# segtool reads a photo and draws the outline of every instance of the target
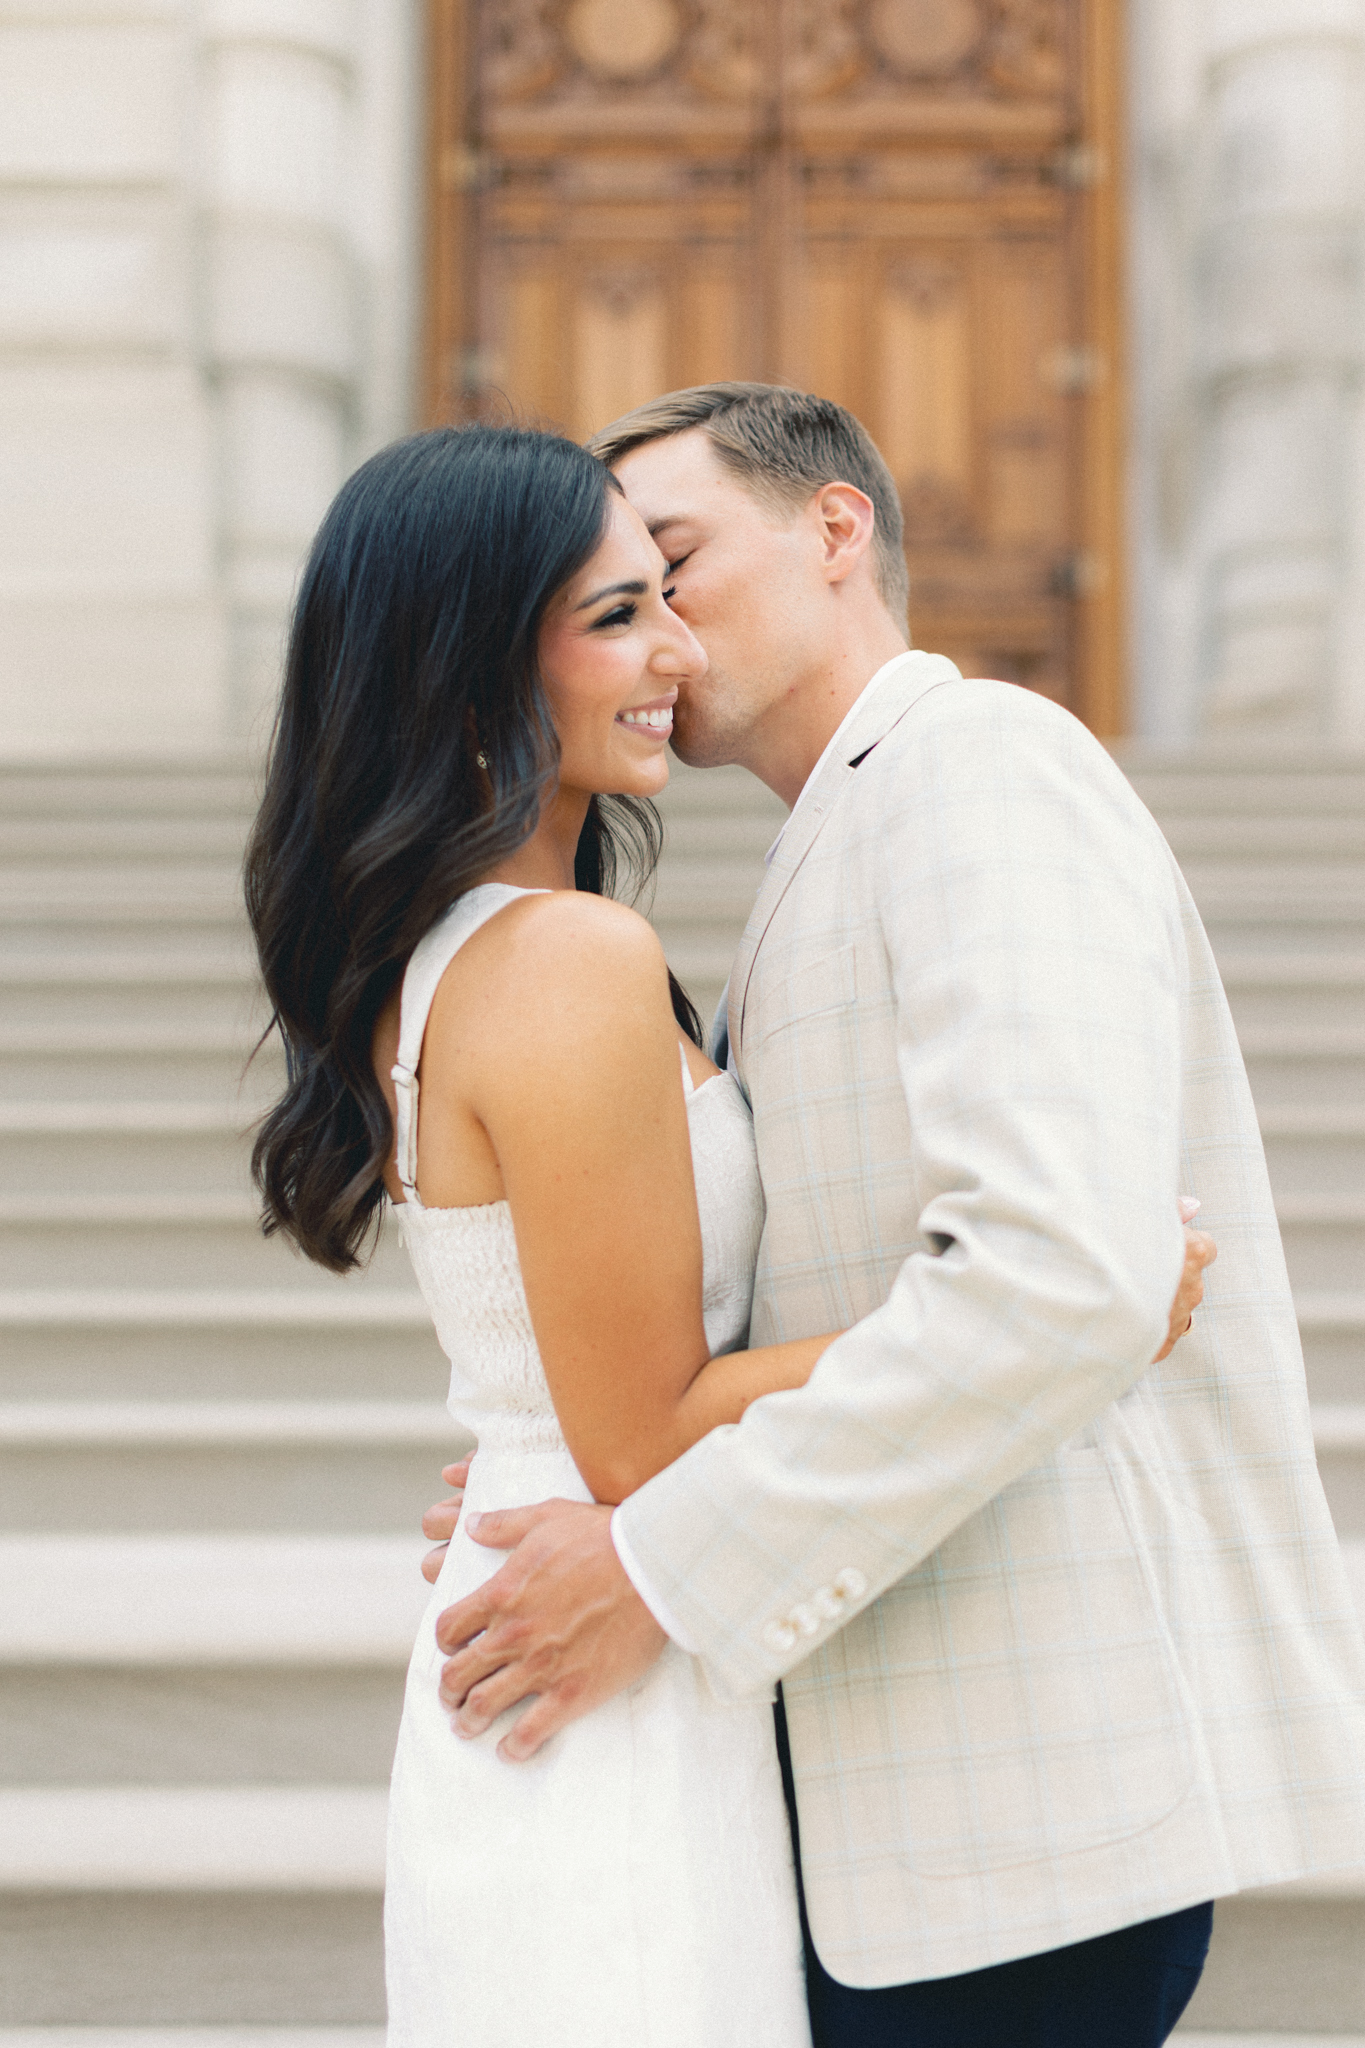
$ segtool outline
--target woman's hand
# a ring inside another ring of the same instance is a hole
[[[438,1502],[424,1512],[421,1525],[423,1532],[435,1545],[423,1558],[421,1568],[423,1576],[429,1584],[435,1584],[459,1520],[463,1505],[463,1495],[473,1454],[444,1468],[441,1475],[446,1484],[456,1490],[452,1497]]]
[[[1186,1250],[1185,1264],[1178,1289],[1171,1308],[1167,1340],[1153,1362],[1158,1364],[1168,1356],[1176,1343],[1191,1327],[1194,1311],[1203,1300],[1203,1272],[1218,1256],[1216,1243],[1207,1233],[1191,1228],[1187,1225],[1185,1230]]]

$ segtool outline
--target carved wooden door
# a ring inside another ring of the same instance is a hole
[[[836,397],[862,417],[886,454],[905,502],[915,644],[947,652],[971,672],[1004,675],[1065,701],[1103,733],[1120,729],[1116,0],[434,0],[429,370],[431,417],[456,419],[513,408],[583,436],[659,391],[716,378],[771,377]]]

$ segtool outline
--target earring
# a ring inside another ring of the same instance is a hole
[[[482,770],[487,770],[488,766],[488,762],[486,756],[483,751],[476,752],[476,763]]]

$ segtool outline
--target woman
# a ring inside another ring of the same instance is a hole
[[[606,471],[566,440],[514,430],[476,428],[423,435],[380,453],[346,484],[323,524],[301,587],[266,793],[248,857],[248,899],[267,984],[290,1057],[289,1089],[260,1132],[254,1160],[266,1221],[334,1271],[355,1265],[388,1190],[452,1368],[451,1412],[480,1442],[467,1504],[511,1507],[557,1495],[615,1502],[756,1397],[803,1383],[829,1338],[742,1352],[762,1210],[751,1129],[739,1089],[704,1058],[693,1014],[644,919],[606,897],[621,853],[647,868],[658,843],[646,800],[664,785],[672,702],[705,667],[705,654],[669,607],[663,559]],[[670,1644],[645,1682],[564,1731],[533,1763],[509,1770],[495,1751],[506,1725],[464,1744],[439,1707],[435,1615],[497,1568],[498,1555],[455,1537],[413,1655],[393,1783],[386,1920],[393,2048],[622,2045],[657,2048],[804,2048],[809,2039],[790,1848],[768,1707],[716,1701],[699,1666]]]

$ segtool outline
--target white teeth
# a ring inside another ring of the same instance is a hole
[[[671,707],[659,710],[628,711],[619,715],[622,722],[633,726],[657,729],[672,725],[672,714]]]

